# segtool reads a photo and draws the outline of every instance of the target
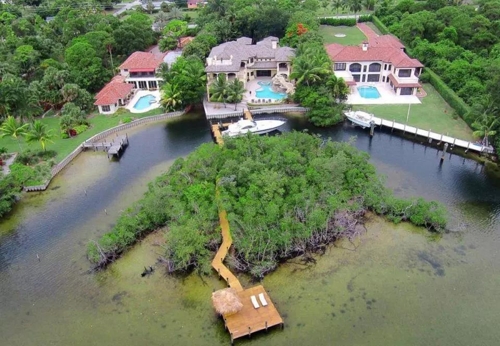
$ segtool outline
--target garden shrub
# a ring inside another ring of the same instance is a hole
[[[320,18],[320,23],[321,25],[340,26],[355,26],[356,24],[356,19],[352,18]]]
[[[362,15],[358,17],[358,22],[360,23],[367,22],[371,22],[372,20],[372,15]]]
[[[373,24],[377,27],[382,34],[390,34],[390,32],[389,30],[376,15],[371,15]]]
[[[84,124],[76,126],[72,129],[76,131],[77,135],[82,133],[88,129],[90,127]]]

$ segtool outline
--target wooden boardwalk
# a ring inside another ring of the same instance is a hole
[[[373,116],[372,121],[373,119],[374,124],[381,127],[385,126],[393,131],[394,129],[407,133],[416,135],[426,138],[430,143],[433,141],[437,141],[437,144],[446,143],[455,147],[459,147],[466,150],[466,151],[470,150],[478,152],[493,153],[493,147],[486,147],[482,145],[467,141],[451,137],[447,135],[436,133],[431,131],[431,129],[427,130],[420,129],[415,127],[393,121],[386,120]]]
[[[266,330],[271,327],[278,325],[284,326],[282,318],[262,285],[257,286],[244,290],[241,284],[235,275],[225,266],[223,262],[232,244],[232,240],[226,210],[220,210],[219,217],[223,241],[212,262],[212,266],[223,279],[227,282],[228,286],[234,289],[237,293],[243,306],[239,312],[232,314],[222,316],[225,323],[226,328],[229,332],[231,337],[231,344],[235,339],[246,336],[251,336],[251,334],[259,331]],[[268,305],[264,306],[259,303],[259,308],[255,308],[250,300],[252,296],[258,297],[262,292]]]

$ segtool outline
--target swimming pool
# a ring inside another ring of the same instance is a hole
[[[357,89],[361,97],[369,99],[376,99],[381,97],[381,96],[377,88],[372,86],[358,86]]]
[[[271,86],[271,82],[267,82],[261,81],[257,83],[262,87],[260,89],[256,90],[256,98],[260,98],[268,99],[281,100],[287,97],[286,93],[280,93],[273,91]]]
[[[138,110],[142,110],[150,107],[152,103],[156,102],[156,97],[153,95],[146,95],[139,98],[133,107],[134,109]]]

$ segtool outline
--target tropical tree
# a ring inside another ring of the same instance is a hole
[[[345,1],[343,0],[333,0],[332,4],[336,11],[337,16],[339,13],[339,9],[343,8],[345,5]]]
[[[228,102],[233,103],[234,103],[235,109],[236,111],[237,107],[237,104],[241,102],[243,98],[243,95],[245,92],[244,84],[239,79],[235,78],[232,82],[227,85],[227,98]]]
[[[289,78],[296,79],[298,85],[305,83],[306,85],[310,85],[320,81],[325,77],[331,73],[331,62],[325,54],[321,54],[317,49],[307,49],[301,56],[297,57],[293,60],[293,71]]]
[[[210,86],[210,100],[212,101],[219,102],[223,102],[225,107],[226,107],[228,87],[227,88],[228,82],[227,84],[226,78],[224,74],[219,74],[217,78]]]
[[[473,132],[474,137],[482,138],[482,145],[487,147],[490,145],[489,138],[495,136],[497,133],[496,128],[500,123],[500,118],[491,114],[490,112],[492,109],[490,106],[485,112],[472,123],[472,128],[477,130]]]
[[[328,78],[326,82],[326,86],[329,90],[334,98],[335,99],[340,101],[344,101],[346,100],[348,95],[349,95],[349,88],[345,82],[343,78],[338,78],[332,73]]]
[[[21,143],[20,142],[20,138],[26,134],[29,124],[23,124],[19,122],[12,116],[8,116],[6,120],[5,120],[0,128],[1,137],[3,138],[7,137],[11,137],[17,140],[19,145],[20,151],[22,151]]]
[[[162,97],[160,102],[164,108],[168,111],[173,111],[179,108],[182,102],[181,94],[178,89],[177,85],[166,82],[162,87]]]
[[[362,0],[348,0],[348,5],[347,3],[349,10],[353,11],[355,16],[357,19],[357,13],[361,11],[363,6],[362,4]]]
[[[48,141],[53,143],[52,138],[54,138],[53,130],[48,130],[47,125],[43,123],[39,120],[37,120],[33,123],[32,123],[28,131],[25,135],[27,142],[38,142],[41,144],[42,150],[46,151],[46,145]]]

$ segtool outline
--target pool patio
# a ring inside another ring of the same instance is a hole
[[[257,90],[261,89],[263,87],[257,83],[262,82],[267,82],[272,83],[272,78],[267,77],[265,78],[257,78],[246,83],[246,91],[243,97],[243,101],[249,103],[258,103],[259,99],[261,100],[261,103],[268,103],[269,98],[260,98],[257,97]],[[277,100],[279,99],[272,99],[272,103],[282,103],[283,99]],[[262,100],[266,100],[268,102],[262,102]],[[251,101],[254,100],[254,102]]]
[[[161,94],[159,90],[139,90],[129,102],[125,108],[129,110],[132,113],[143,113],[160,107],[161,106],[160,102],[159,102],[161,98]],[[141,97],[145,96],[147,95],[152,95],[156,98],[156,102],[151,104],[147,107],[143,109],[138,109],[134,108],[134,106]]]
[[[389,85],[390,84],[384,83],[357,83],[357,85],[350,87],[351,93],[348,97],[346,103],[356,105],[365,105],[398,104],[419,104],[421,103],[420,99],[416,96],[412,95],[396,95]],[[361,96],[356,88],[360,86],[371,86],[376,87],[380,94],[380,98],[370,99],[361,97]]]

